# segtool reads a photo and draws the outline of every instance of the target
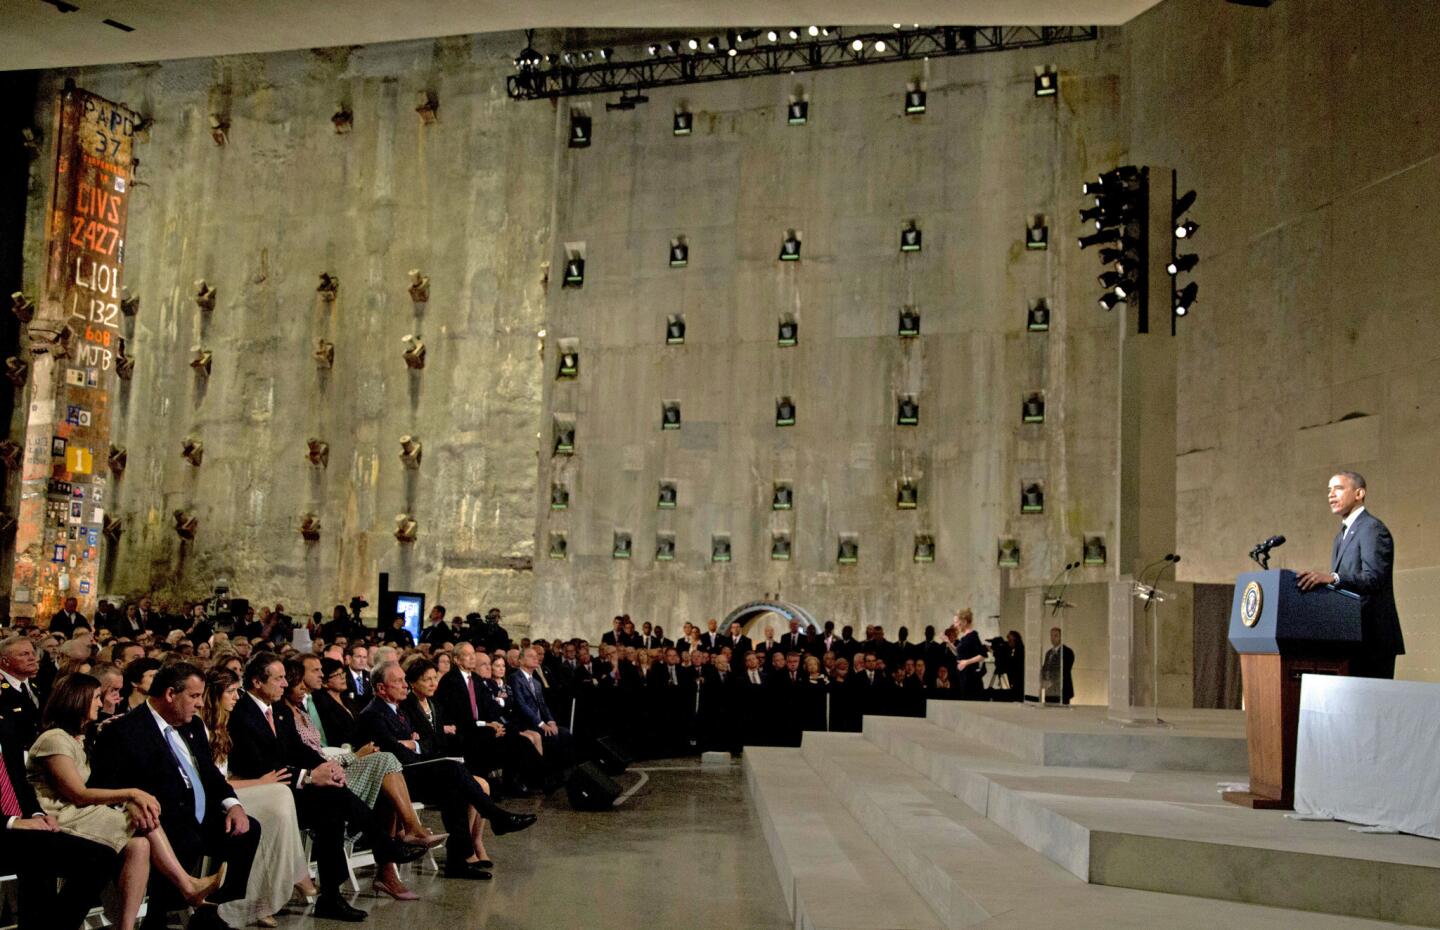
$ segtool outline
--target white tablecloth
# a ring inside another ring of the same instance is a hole
[[[1440,839],[1440,684],[1314,675],[1304,675],[1302,681],[1295,782],[1295,813],[1320,816]]]

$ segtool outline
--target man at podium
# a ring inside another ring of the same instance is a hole
[[[1328,486],[1328,498],[1331,511],[1343,521],[1333,543],[1331,568],[1327,571],[1309,571],[1297,574],[1297,584],[1303,592],[1328,583],[1361,596],[1362,647],[1351,659],[1350,674],[1356,677],[1393,679],[1396,656],[1405,652],[1393,590],[1393,540],[1385,524],[1365,509],[1366,485],[1364,477],[1353,471],[1343,471],[1331,477]]]

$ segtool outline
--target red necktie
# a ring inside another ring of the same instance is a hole
[[[19,817],[23,816],[18,799],[2,756],[0,756],[0,815],[8,817]]]
[[[473,675],[467,675],[465,678],[469,695],[469,699],[472,712],[472,717],[478,720],[478,706],[475,691]]]

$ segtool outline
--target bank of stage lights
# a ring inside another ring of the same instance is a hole
[[[516,72],[507,79],[508,94],[515,99],[552,99],[564,96],[655,88],[769,74],[784,75],[881,61],[918,60],[979,52],[1033,48],[1098,39],[1098,26],[929,26],[893,24],[888,31],[871,27],[863,32],[854,27],[820,26],[728,29],[711,34],[649,42],[632,50],[604,47],[544,54],[533,47],[533,30],[527,32],[527,46],[512,59]],[[1052,64],[1035,68],[1035,97],[1056,95],[1060,76]],[[907,103],[909,113],[923,112],[923,90]]]
[[[1122,166],[1100,176],[1096,181],[1084,183],[1082,190],[1094,202],[1080,211],[1080,220],[1093,230],[1078,238],[1081,249],[1099,245],[1101,262],[1108,267],[1098,278],[1105,290],[1098,302],[1108,312],[1121,303],[1137,311],[1139,333],[1149,331],[1145,304],[1148,285],[1148,226],[1151,179],[1149,167]],[[1186,216],[1197,196],[1193,190],[1177,196],[1174,171],[1170,172],[1170,259],[1165,269],[1170,277],[1171,330],[1174,334],[1176,320],[1187,315],[1195,304],[1199,286],[1193,281],[1181,285],[1179,277],[1193,272],[1199,261],[1195,253],[1180,254],[1180,248],[1191,241],[1200,225]]]

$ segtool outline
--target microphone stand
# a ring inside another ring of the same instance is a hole
[[[1053,648],[1058,650],[1059,666],[1058,693],[1057,700],[1052,704],[1048,699],[1044,685],[1044,653],[1041,662],[1041,686],[1038,690],[1042,709],[1058,708],[1069,709],[1069,705],[1064,703],[1064,654],[1065,626],[1062,619],[1058,624],[1061,632],[1061,642]],[[1066,564],[1059,577],[1058,589],[1053,598],[1047,602],[1052,608],[1052,617],[1060,617],[1061,611],[1074,606],[1064,600],[1064,594],[1068,588],[1071,572],[1080,566],[1080,560]]]
[[[1143,602],[1142,615],[1154,609],[1151,618],[1152,711],[1149,720],[1127,720],[1126,725],[1152,725],[1167,728],[1171,726],[1158,716],[1159,698],[1160,604],[1172,597],[1169,593],[1158,590],[1157,586],[1166,569],[1178,562],[1178,558],[1172,553],[1165,556],[1148,586],[1143,583],[1144,570],[1141,574],[1141,580],[1134,583],[1134,596]]]

